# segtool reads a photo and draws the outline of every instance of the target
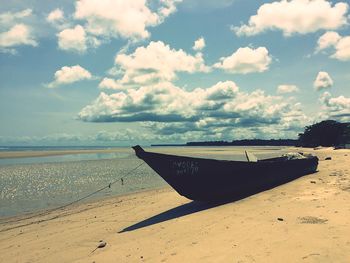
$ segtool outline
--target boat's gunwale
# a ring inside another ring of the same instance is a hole
[[[170,158],[179,158],[192,160],[207,161],[222,162],[226,163],[247,164],[259,164],[278,163],[291,162],[311,160],[317,158],[316,156],[309,156],[303,159],[296,159],[288,160],[290,159],[273,160],[269,161],[269,159],[276,159],[274,158],[263,159],[256,161],[258,162],[253,162],[243,161],[214,159],[199,157],[195,157],[179,155],[176,155],[161,153],[149,151],[145,151],[144,149],[140,147],[143,151],[140,157],[142,157],[142,154],[152,154]]]

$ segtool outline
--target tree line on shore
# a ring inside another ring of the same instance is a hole
[[[332,146],[335,147],[343,147],[347,144],[350,144],[350,123],[344,123],[338,122],[334,120],[327,120],[305,127],[304,133],[299,133],[298,139],[272,139],[268,140],[260,139],[250,139],[227,141],[210,141],[192,142],[188,142],[184,145],[189,146],[290,146],[313,147],[321,146],[328,147]]]
[[[337,147],[343,147],[348,144],[350,144],[350,123],[343,123],[332,120],[327,120],[308,126],[306,126],[304,132],[299,134],[298,145],[305,147],[312,147],[323,146],[328,147],[332,146]]]

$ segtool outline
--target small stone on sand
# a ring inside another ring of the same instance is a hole
[[[101,240],[98,246],[98,248],[102,248],[106,246],[106,242]]]

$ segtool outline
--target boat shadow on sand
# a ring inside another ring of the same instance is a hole
[[[122,233],[135,230],[153,225],[170,220],[178,218],[216,207],[223,205],[243,199],[268,189],[261,189],[258,191],[243,194],[238,197],[233,198],[225,200],[214,202],[210,202],[190,201],[189,203],[183,204],[173,208],[141,221],[125,228],[119,231],[118,233]]]
[[[117,233],[122,233],[124,232],[131,231],[146,227],[163,222],[177,218],[178,218],[191,214],[205,210],[218,206],[228,203],[228,201],[219,203],[207,203],[195,201],[191,201],[191,202],[184,204],[181,205],[173,208],[151,217],[132,225],[127,227]]]
[[[235,196],[230,199],[207,203],[209,202],[191,201],[188,203],[177,206],[168,210],[146,219],[127,227],[117,233],[122,233],[135,230],[157,224],[163,222],[195,213],[206,210],[223,205],[234,202],[271,189],[290,182],[291,180],[280,181],[278,184],[271,185],[245,192],[244,191]]]

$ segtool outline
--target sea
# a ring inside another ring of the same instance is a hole
[[[0,147],[0,151],[38,151],[115,149],[114,153],[98,153],[72,154],[42,157],[8,158],[0,159],[0,217],[7,217],[26,214],[57,207],[72,202],[108,185],[113,182],[111,186],[84,201],[97,200],[113,196],[118,196],[136,192],[164,187],[166,183],[146,164],[141,160],[137,158],[130,147],[27,147]],[[244,147],[212,147],[194,147],[190,148],[178,147],[154,147],[150,150],[174,153],[179,155],[194,156],[208,158],[239,160],[244,160]],[[277,156],[283,153],[285,149],[278,147],[262,147],[258,148],[250,147],[252,151],[257,153],[257,156],[265,158]],[[134,170],[139,165],[140,167]]]

